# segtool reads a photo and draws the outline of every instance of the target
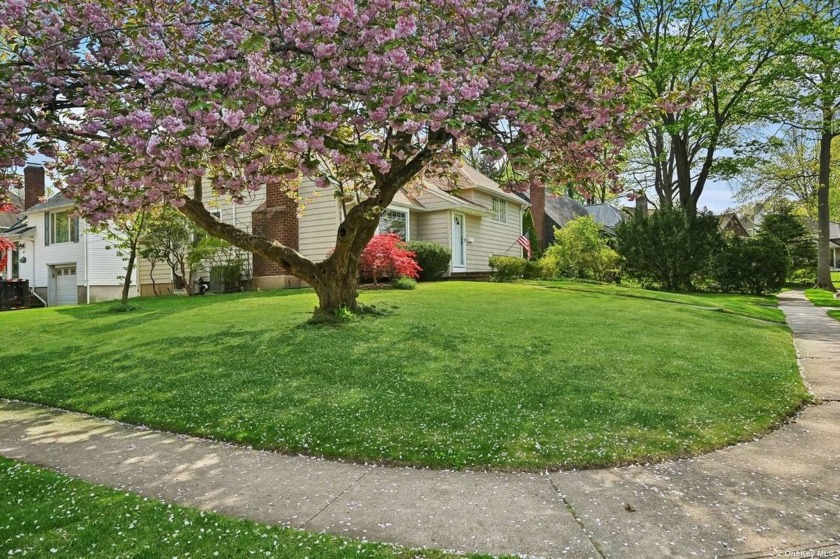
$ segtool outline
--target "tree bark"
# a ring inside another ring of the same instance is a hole
[[[135,264],[137,251],[136,243],[132,243],[128,261],[126,268],[126,273],[122,288],[121,303],[123,305],[127,305],[128,303],[129,294],[132,276]]]
[[[818,239],[818,255],[817,286],[835,293],[836,289],[831,279],[830,262],[830,245],[829,241],[830,231],[829,193],[831,154],[831,143],[834,136],[832,132],[832,116],[831,111],[824,111],[823,118],[823,127],[820,139],[819,168],[819,183],[817,191],[818,219],[819,234]]]
[[[137,258],[138,246],[145,222],[145,212],[141,211],[136,222],[133,227],[128,228],[129,240],[129,257],[126,269],[126,273],[123,285],[121,299],[122,305],[127,305],[131,283],[132,276]]]

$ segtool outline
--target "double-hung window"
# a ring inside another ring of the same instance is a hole
[[[65,211],[51,212],[45,215],[45,238],[48,244],[58,244],[79,241],[79,222],[78,217],[72,216],[69,211]]]
[[[505,200],[497,197],[493,197],[492,199],[493,221],[502,223],[506,223],[506,213],[507,205]]]
[[[392,233],[399,235],[402,240],[409,241],[409,215],[407,211],[392,209],[387,209],[381,214],[378,232],[381,234]]]

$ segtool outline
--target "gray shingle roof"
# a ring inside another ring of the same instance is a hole
[[[601,225],[608,228],[613,228],[623,221],[628,216],[618,208],[609,204],[596,204],[584,206],[586,213],[595,221]]]
[[[61,194],[57,193],[44,202],[33,206],[26,211],[26,213],[45,212],[53,209],[68,208],[74,206],[73,200],[67,198]]]
[[[840,242],[840,223],[829,221],[829,239],[832,241],[836,241]],[[819,228],[818,221],[809,217],[803,218],[806,226],[815,236],[819,234]]]

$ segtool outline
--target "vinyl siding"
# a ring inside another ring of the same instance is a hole
[[[489,271],[489,257],[493,255],[499,255],[522,256],[521,248],[516,242],[522,231],[522,205],[506,200],[506,223],[495,222],[492,216],[481,217],[470,215],[466,215],[466,236],[468,240],[466,247],[467,272]],[[492,195],[475,190],[472,199],[477,203],[492,208]]]
[[[139,283],[142,285],[152,285],[152,271],[155,284],[160,288],[164,287],[169,288],[173,279],[171,270],[165,261],[157,261],[153,271],[151,268],[151,263],[145,259],[138,259],[138,271]]]
[[[265,201],[266,193],[264,189],[251,193],[249,197],[240,204],[233,203],[229,196],[224,195],[220,196],[213,192],[208,183],[204,183],[203,198],[205,202],[205,206],[211,211],[219,211],[220,215],[219,219],[223,222],[234,226],[246,232],[252,232],[252,212],[255,210]]]
[[[422,214],[418,212],[413,212],[409,211],[409,241],[420,240],[427,240],[420,237],[420,232],[419,221],[421,218]]]
[[[324,260],[334,248],[336,239],[340,216],[340,207],[331,189],[317,189],[312,181],[305,181],[300,187],[299,193],[304,205],[303,212],[299,225],[299,252],[314,261],[318,262]]]
[[[122,258],[115,249],[107,249],[113,244],[102,236],[94,233],[88,233],[88,254],[90,258],[90,264],[88,269],[90,286],[105,286],[122,285],[124,280],[119,277],[125,275],[127,261]],[[79,279],[79,285],[84,285],[83,272],[80,268],[77,272]],[[84,253],[84,232],[81,232],[79,245]],[[132,284],[136,286],[137,278],[137,269],[135,268]]]
[[[418,212],[412,213],[412,226],[416,223],[417,231],[417,237],[411,237],[415,240],[420,240],[434,242],[451,249],[451,225],[452,217],[450,211],[439,211],[437,212]]]
[[[426,209],[430,211],[452,209],[452,201],[440,197],[430,192],[426,191],[427,192],[421,192],[417,198],[417,201]]]
[[[23,239],[18,241],[22,246],[22,250],[19,256],[22,256],[26,258],[26,262],[22,263],[19,263],[19,278],[29,280],[31,287],[36,287],[33,280],[34,276],[34,265],[36,252],[33,245],[33,241],[29,239]],[[8,273],[11,274],[11,261],[8,266]]]
[[[126,263],[115,250],[105,248],[111,244],[104,236],[90,231],[83,219],[79,222],[79,242],[54,243],[45,247],[44,212],[28,214],[28,222],[35,226],[35,238],[24,242],[27,262],[20,265],[20,277],[30,281],[30,287],[36,288],[50,299],[55,295],[47,293],[50,283],[50,267],[58,265],[74,265],[76,269],[76,284],[79,289],[79,302],[84,303],[84,288],[87,284],[93,289],[112,288],[118,298]],[[137,274],[135,269],[130,296],[136,296]],[[91,292],[91,300],[96,302],[98,292]],[[87,266],[85,260],[86,254],[90,257]]]

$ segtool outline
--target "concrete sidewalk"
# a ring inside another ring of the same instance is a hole
[[[806,301],[798,291],[779,297],[795,337],[806,379],[823,404],[806,409],[795,421],[759,440],[699,457],[660,465],[545,474],[509,474],[431,471],[364,466],[282,455],[133,427],[87,416],[18,403],[0,402],[0,455],[48,467],[82,479],[181,504],[259,521],[412,546],[496,554],[513,553],[537,556],[582,558],[840,556],[840,547],[840,324]]]

